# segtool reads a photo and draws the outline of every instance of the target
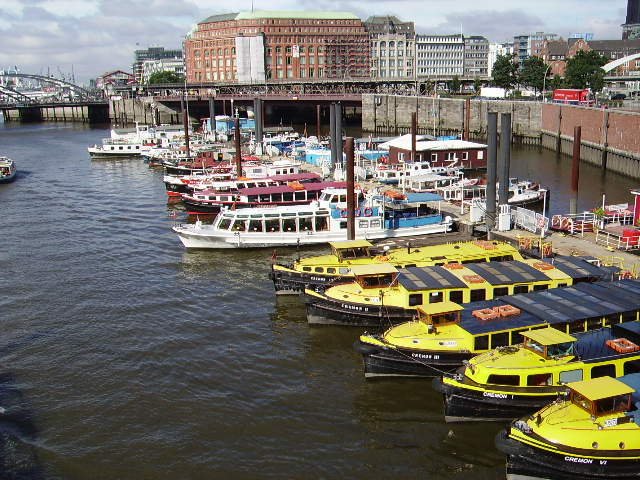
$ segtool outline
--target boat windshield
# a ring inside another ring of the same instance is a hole
[[[544,357],[545,355],[545,348],[542,344],[531,339],[526,339],[526,340],[524,347],[537,354]]]
[[[387,287],[391,285],[394,280],[394,275],[391,273],[382,275],[378,275],[358,276],[356,279],[357,283],[363,288],[372,288]]]
[[[560,357],[574,355],[574,348],[575,342],[568,342],[559,344],[551,345],[547,346],[547,357]]]
[[[342,260],[346,259],[367,258],[370,256],[369,249],[366,247],[359,247],[353,248],[341,249],[337,250],[337,256]]]
[[[625,412],[630,409],[631,401],[631,394],[623,394],[625,395],[620,395],[606,398],[595,401],[596,413],[598,415],[606,415],[615,413],[620,412]]]

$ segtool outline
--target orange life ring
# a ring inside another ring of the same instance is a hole
[[[492,309],[498,313],[500,317],[504,317],[518,315],[522,312],[521,311],[520,309],[514,306],[510,305],[506,305],[502,306],[494,307],[494,309]]]
[[[559,228],[561,224],[562,217],[559,215],[553,215],[551,221],[551,227],[554,228]]]
[[[463,275],[463,280],[464,280],[470,283],[482,283],[485,281],[484,278],[479,275]]]
[[[640,350],[640,346],[632,342],[625,338],[618,338],[616,339],[612,339],[605,342],[607,346],[608,346],[614,350],[619,353],[628,353],[635,352]]]
[[[560,228],[563,230],[570,230],[571,226],[571,220],[567,217],[563,217],[561,221]]]
[[[363,210],[363,213],[365,217],[369,217],[372,216],[373,212],[372,208],[368,207]]]
[[[538,269],[539,270],[550,270],[555,268],[554,266],[548,263],[544,262],[538,262],[533,264],[534,268]]]
[[[456,270],[463,269],[464,267],[464,265],[460,263],[449,263],[442,265],[446,268],[452,270]]]

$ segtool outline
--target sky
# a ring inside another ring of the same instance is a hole
[[[200,21],[213,14],[252,10],[252,2],[256,10],[298,10],[343,11],[354,13],[364,20],[371,15],[395,15],[404,21],[415,21],[417,33],[482,35],[495,42],[512,40],[514,35],[541,31],[559,34],[566,38],[570,33],[591,32],[600,40],[621,38],[621,26],[626,16],[626,0],[538,0],[530,1],[509,0],[307,0],[236,0],[232,2],[204,0],[0,0],[0,69],[17,66],[22,73],[64,75],[68,80],[73,71],[77,83],[85,83],[105,72],[119,69],[131,72],[134,50],[157,46],[180,48],[185,35]]]

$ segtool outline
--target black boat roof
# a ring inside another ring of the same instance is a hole
[[[465,267],[481,277],[491,285],[508,285],[520,283],[529,283],[550,280],[548,276],[542,271],[526,263],[514,260],[512,261],[495,261],[475,263],[465,263]],[[408,291],[415,291],[433,289],[464,288],[468,286],[465,282],[446,268],[439,266],[427,266],[423,267],[410,267],[399,270],[398,282]],[[580,257],[564,256],[554,257],[553,264],[557,269],[575,280],[586,279],[610,279],[610,270],[595,265]]]
[[[505,330],[524,328],[544,324],[551,325],[601,317],[640,309],[640,280],[628,279],[612,282],[579,283],[573,286],[500,297],[496,299],[466,303],[461,314],[460,326],[472,334],[476,335]],[[473,311],[505,305],[511,305],[520,309],[520,314],[491,320],[481,320],[473,316]]]

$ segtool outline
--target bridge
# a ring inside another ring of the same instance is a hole
[[[63,120],[79,120],[93,123],[108,122],[108,102],[103,97],[102,92],[93,92],[65,80],[52,77],[33,74],[1,72],[0,79],[28,79],[38,83],[57,87],[57,91],[48,96],[40,97],[31,96],[26,92],[21,92],[5,83],[0,85],[0,109],[5,120],[10,120],[16,117],[23,121],[39,121],[44,119]]]

